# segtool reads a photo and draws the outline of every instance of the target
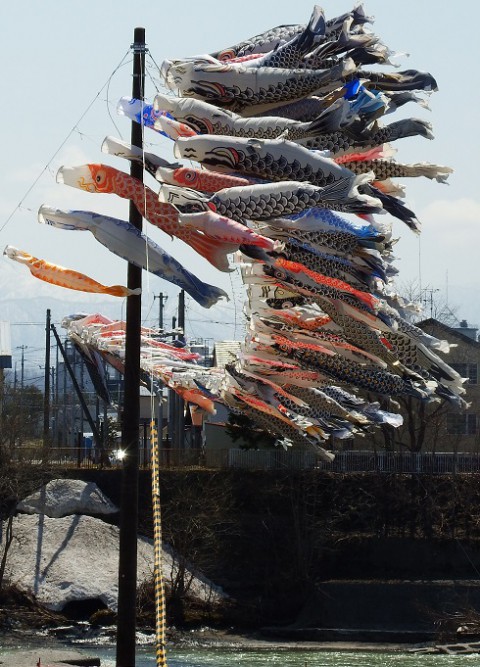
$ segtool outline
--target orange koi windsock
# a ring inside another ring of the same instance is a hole
[[[329,277],[309,269],[301,263],[289,261],[281,257],[275,260],[274,265],[281,267],[295,274],[303,273],[314,282],[320,285],[325,285],[333,288],[353,295],[373,310],[379,301],[374,296],[369,293],[360,291],[353,287],[348,283],[340,279]]]
[[[7,246],[4,251],[4,255],[20,263],[27,265],[33,276],[51,284],[83,292],[107,294],[113,296],[123,297],[140,294],[142,290],[139,288],[132,290],[126,287],[120,285],[106,286],[79,272],[56,265],[45,260],[39,259],[27,253],[12,246]]]

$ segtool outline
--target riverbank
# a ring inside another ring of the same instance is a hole
[[[256,649],[283,648],[290,650],[354,650],[370,652],[401,651],[431,646],[441,638],[431,633],[396,631],[338,629],[315,627],[304,628],[291,626],[253,627],[248,628],[224,623],[210,625],[212,618],[207,614],[198,614],[198,622],[191,622],[181,627],[170,624],[167,630],[167,642],[169,646],[182,647],[224,648],[229,647]],[[62,614],[49,611],[37,603],[34,598],[12,588],[3,592],[0,607],[0,647],[19,649],[47,644],[55,646],[81,646],[114,645],[116,638],[115,614],[107,611],[94,613],[90,618],[81,620],[68,618]],[[154,618],[137,615],[137,640],[139,645],[146,646],[155,644]]]
[[[458,626],[462,619],[455,613],[447,625],[436,625],[436,631],[424,623],[411,625],[411,616],[400,616],[395,624],[385,617],[380,624],[377,618],[368,614],[361,625],[328,627],[324,624],[315,622],[314,610],[318,611],[321,605],[317,599],[312,599],[311,606],[294,624],[267,626],[251,622],[245,626],[245,614],[240,615],[234,607],[214,610],[207,605],[190,600],[182,611],[187,622],[178,624],[170,618],[167,630],[167,644],[170,648],[187,650],[197,648],[212,650],[231,648],[237,650],[333,651],[374,653],[391,652],[445,653],[464,654],[480,652],[480,623],[477,615],[463,618],[465,624]],[[66,647],[114,647],[116,640],[116,615],[107,609],[98,609],[91,615],[84,607],[84,616],[74,618],[45,608],[32,597],[11,586],[2,590],[0,597],[0,648],[10,650],[44,649],[46,645],[62,650]],[[153,607],[147,603],[151,596],[144,591],[139,597],[139,610],[137,614],[137,643],[139,647],[153,647],[155,640],[154,626],[155,618]],[[342,582],[340,592],[336,583],[328,593],[330,621],[338,620],[335,608],[345,597]],[[389,599],[399,610],[403,607],[391,590]],[[410,592],[411,583],[405,581],[403,585]],[[350,600],[351,607],[356,596]]]
[[[348,641],[285,641],[278,638],[267,638],[258,633],[240,633],[235,630],[218,630],[204,627],[190,630],[169,629],[167,646],[178,648],[236,649],[265,650],[272,648],[276,650],[327,651],[395,652],[425,647],[424,645],[397,643],[379,643]],[[113,625],[94,635],[81,630],[67,632],[67,626],[64,626],[60,637],[47,630],[18,630],[8,633],[0,632],[0,666],[1,664],[1,651],[10,651],[17,649],[51,651],[77,647],[84,647],[94,654],[96,646],[113,646],[115,642],[115,629]],[[138,632],[137,639],[138,646],[146,647],[154,645],[154,632]]]
[[[405,637],[399,641],[384,641],[378,632],[371,640],[356,640],[348,637],[345,631],[323,631],[319,629],[310,629],[300,632],[282,628],[270,628],[243,630],[234,627],[219,628],[201,625],[187,628],[167,627],[167,645],[184,648],[243,648],[263,650],[269,648],[295,650],[329,651],[333,650],[374,652],[391,651],[403,651],[415,648],[428,646],[431,642],[418,642],[411,638]],[[38,606],[32,601],[31,606],[13,606],[0,608],[0,645],[2,649],[43,648],[47,645],[54,647],[97,646],[115,645],[116,629],[114,621],[103,625],[93,624],[88,620],[72,621],[59,614],[55,614]],[[153,646],[155,642],[155,635],[152,627],[138,625],[137,642],[140,646]]]
[[[460,641],[449,644],[443,644],[436,641],[413,641],[413,635],[404,635],[401,641],[388,641],[377,632],[375,641],[348,639],[348,632],[340,630],[330,632],[332,639],[320,641],[316,639],[323,632],[312,630],[305,634],[310,639],[296,640],[292,638],[286,639],[270,631],[239,632],[236,628],[218,629],[204,626],[190,629],[169,628],[167,636],[167,650],[176,652],[213,651],[239,653],[251,652],[266,653],[284,651],[289,654],[307,653],[401,654],[432,655],[436,654],[467,655],[480,653],[480,641]],[[116,626],[95,627],[84,621],[45,628],[21,627],[0,631],[0,667],[30,667],[36,664],[40,657],[42,666],[63,663],[85,667],[96,667],[102,664],[98,656],[114,652],[116,639]],[[155,635],[151,628],[137,631],[137,648],[143,654],[154,651]]]

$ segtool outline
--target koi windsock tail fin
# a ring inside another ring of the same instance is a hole
[[[305,124],[305,128],[306,136],[318,136],[324,134],[336,132],[351,121],[351,112],[349,102],[344,99],[340,99],[335,102],[314,120]]]
[[[396,149],[387,144],[383,144],[367,150],[349,153],[334,158],[334,161],[338,164],[348,164],[350,162],[354,162],[375,160],[382,159],[389,159],[393,157],[397,151]]]
[[[372,195],[377,197],[381,202],[385,211],[389,213],[393,216],[401,220],[411,229],[416,233],[419,233],[420,229],[420,224],[416,217],[414,212],[407,207],[397,198],[388,194],[373,186],[369,186],[368,190]]]
[[[183,240],[197,252],[219,270],[223,272],[230,272],[235,269],[230,268],[227,255],[236,252],[239,248],[239,244],[224,243],[206,236],[198,231],[189,229],[184,232],[182,230],[175,235],[182,240]]]
[[[403,119],[390,124],[379,131],[383,131],[388,130],[389,135],[387,141],[394,141],[401,138],[405,138],[415,136],[421,136],[431,140],[435,137],[432,132],[432,126],[429,122],[419,119]]]
[[[309,21],[303,33],[299,35],[296,47],[298,51],[304,54],[309,52],[314,44],[317,37],[325,35],[326,25],[324,13],[323,9],[319,5],[315,5]]]
[[[449,167],[427,163],[417,163],[409,165],[405,165],[404,168],[407,172],[407,176],[423,176],[430,179],[435,180],[440,183],[446,183],[447,180],[450,173],[453,173],[453,169]]]
[[[321,203],[316,204],[328,209],[360,214],[366,214],[368,215],[383,212],[382,203],[379,198],[372,194],[369,188],[374,176],[374,172],[366,172],[368,173],[357,175],[353,178],[343,178],[325,186],[320,188],[321,192],[319,196]]]

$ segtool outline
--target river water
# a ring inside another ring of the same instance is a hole
[[[461,656],[435,655],[421,655],[402,653],[365,653],[361,652],[284,650],[258,649],[252,650],[198,649],[185,651],[173,649],[167,657],[169,667],[271,667],[275,665],[285,667],[450,667],[473,667],[479,664],[479,655]],[[137,667],[155,667],[155,658],[151,653],[138,656]],[[114,657],[106,655],[102,656],[102,667],[115,667]]]
[[[171,648],[167,653],[168,667],[270,667],[274,666],[291,667],[451,667],[476,667],[480,661],[480,655],[459,656],[439,655],[421,655],[405,652],[324,651],[269,648],[255,649],[233,647],[212,648]],[[115,667],[115,648],[95,645],[81,648],[86,654],[100,657],[102,667]],[[151,646],[138,649],[136,667],[155,667],[155,656]],[[5,653],[0,648],[0,662]],[[11,655],[16,649],[12,648],[7,652]]]

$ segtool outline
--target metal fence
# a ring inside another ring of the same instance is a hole
[[[306,451],[275,449],[261,450],[229,449],[209,450],[160,448],[160,467],[165,468],[196,468],[215,469],[228,468],[258,470],[317,470],[338,473],[369,472],[408,474],[447,474],[480,472],[480,454],[472,453],[422,453],[371,451],[349,451],[337,452],[332,463],[323,462],[314,452]],[[70,468],[120,468],[123,464],[117,452],[100,452],[83,448],[29,448],[19,447],[14,452],[14,458],[18,461]],[[144,446],[139,449],[139,463],[142,468],[150,468],[150,449]]]
[[[472,473],[480,472],[480,454],[447,452],[443,453],[429,453],[353,451],[337,452],[334,462],[321,466],[325,469],[329,469],[334,472],[365,472],[439,474]]]

